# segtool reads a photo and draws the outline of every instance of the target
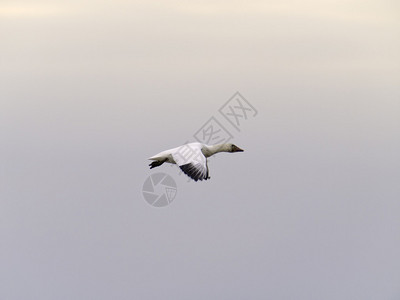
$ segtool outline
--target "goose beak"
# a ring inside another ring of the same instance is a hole
[[[243,152],[244,150],[238,147],[235,149],[235,152]]]

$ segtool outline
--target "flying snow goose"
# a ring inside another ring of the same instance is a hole
[[[199,180],[205,180],[210,179],[207,162],[207,158],[219,152],[243,152],[244,150],[231,143],[227,143],[214,145],[208,145],[196,142],[185,145],[161,152],[149,158],[149,160],[153,160],[153,162],[149,164],[150,169],[160,166],[165,162],[178,165],[184,173],[197,182]]]

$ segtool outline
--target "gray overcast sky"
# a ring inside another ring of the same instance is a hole
[[[277,299],[334,300],[338,299],[389,300],[400,299],[400,97],[400,6],[398,1],[365,0],[331,1],[302,0],[240,1],[32,1],[0,1],[0,156],[0,299]],[[212,116],[220,117],[217,111],[238,90],[258,111],[258,115],[242,124],[240,133],[220,119],[233,135],[235,144],[245,149],[244,153],[218,155],[209,162],[211,181],[190,184],[174,167],[165,166],[149,171],[147,158],[163,150],[175,147],[190,138]],[[144,181],[158,170],[174,177],[179,192],[171,205],[157,210],[144,201],[141,191]]]

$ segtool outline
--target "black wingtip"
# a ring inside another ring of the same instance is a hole
[[[163,164],[166,160],[162,161],[154,161],[148,165],[151,167],[149,168],[152,169],[159,166]]]
[[[189,177],[196,182],[209,179],[208,175],[208,171],[207,174],[205,174],[200,171],[190,163],[189,164],[181,165],[180,167],[183,172]]]

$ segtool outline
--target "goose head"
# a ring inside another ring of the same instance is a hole
[[[228,146],[230,149],[229,153],[230,152],[243,152],[244,150],[233,144],[228,144]]]

